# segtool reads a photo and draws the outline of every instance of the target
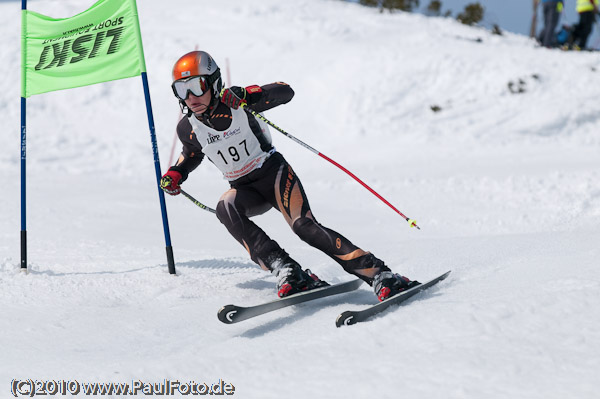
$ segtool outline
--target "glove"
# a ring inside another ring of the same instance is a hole
[[[179,184],[182,179],[182,175],[177,171],[171,169],[166,173],[164,174],[160,182],[161,188],[167,193],[171,195],[177,195],[181,193],[181,189]]]
[[[224,88],[221,92],[221,101],[228,106],[234,109],[238,109],[242,103],[247,104],[253,104],[259,101],[259,100],[262,95],[262,90],[260,86],[253,85],[245,88],[234,86],[228,88]]]
[[[233,109],[238,109],[241,104],[246,102],[245,98],[246,96],[246,89],[236,86],[232,86],[231,88],[224,88],[221,92],[221,102]]]

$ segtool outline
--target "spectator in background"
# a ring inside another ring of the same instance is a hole
[[[539,40],[543,46],[549,48],[555,46],[555,30],[564,6],[564,0],[542,0],[544,24],[544,26],[540,34]]]
[[[599,0],[577,0],[576,9],[579,14],[579,23],[577,24],[573,33],[572,42],[572,48],[577,50],[586,48],[588,38],[593,29],[593,25],[596,19],[596,14],[598,14],[598,10]]]

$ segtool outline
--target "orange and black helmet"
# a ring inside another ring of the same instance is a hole
[[[185,105],[184,100],[182,100],[175,89],[175,83],[178,81],[184,81],[197,76],[204,77],[203,82],[211,89],[213,101],[216,106],[222,87],[222,81],[219,67],[212,57],[207,53],[203,51],[192,51],[180,57],[174,65],[172,72],[173,83],[172,86],[175,94],[181,102]]]

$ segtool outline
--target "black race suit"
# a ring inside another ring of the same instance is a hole
[[[287,255],[283,249],[249,218],[261,214],[273,208],[278,210],[295,233],[308,244],[319,249],[336,261],[348,272],[357,276],[370,284],[377,273],[390,270],[383,262],[370,253],[360,249],[343,236],[317,222],[313,214],[299,178],[281,154],[275,151],[270,142],[270,138],[263,137],[255,119],[252,115],[246,113],[248,124],[259,140],[261,149],[267,154],[262,166],[240,177],[230,181],[231,188],[223,194],[216,208],[218,218],[236,240],[249,252],[251,259],[266,270],[272,270],[271,262]],[[183,150],[179,159],[173,168],[181,173],[184,181],[203,159],[202,147],[193,129],[189,119],[184,117],[178,124],[177,133],[183,145]],[[289,85],[282,83],[273,83],[261,87],[263,91],[259,101],[251,106],[254,111],[262,112],[290,101],[295,94]],[[232,122],[232,110],[220,101],[215,108],[202,116],[200,120],[204,125],[219,132],[228,130]]]

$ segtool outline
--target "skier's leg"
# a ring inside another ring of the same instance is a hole
[[[250,255],[251,259],[265,270],[273,272],[278,279],[277,290],[280,297],[287,296],[305,290],[329,285],[320,280],[308,270],[304,271],[275,241],[268,237],[265,232],[249,219],[249,217],[264,213],[273,206],[254,190],[243,190],[232,188],[222,196],[217,206],[217,217],[226,227],[232,236],[246,248]]]
[[[274,195],[274,205],[282,214],[294,232],[304,241],[310,245],[324,252],[342,266],[347,272],[355,275],[372,285],[374,277],[381,272],[390,270],[381,260],[351,243],[347,238],[317,222],[312,213],[307,198],[300,181],[290,165],[285,161],[280,167],[275,180]]]
[[[273,240],[259,227],[248,218],[250,217],[264,213],[272,207],[260,194],[251,190],[245,190],[233,188],[224,193],[220,199],[216,209],[216,213],[217,217],[230,233],[248,252],[252,260],[258,264],[265,270],[271,270],[269,258],[275,256],[274,254],[284,253],[280,246]]]

